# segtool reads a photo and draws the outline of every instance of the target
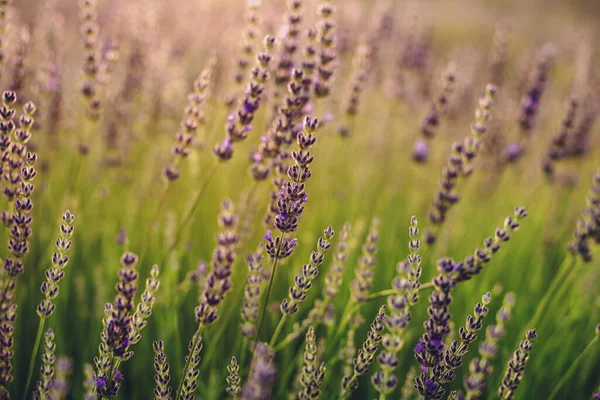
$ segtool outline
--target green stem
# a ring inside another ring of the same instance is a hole
[[[555,398],[559,391],[568,379],[575,371],[581,362],[587,354],[591,351],[594,346],[598,341],[600,337],[596,335],[572,364],[565,374],[558,383],[548,398],[548,400],[551,400]]]
[[[287,318],[287,314],[283,314],[269,343],[269,347],[273,349],[280,334]]]
[[[24,400],[26,400],[29,387],[32,379],[35,362],[39,348],[40,343],[46,318],[41,316],[38,328],[37,334],[32,353],[29,365],[27,378],[22,398]]]
[[[371,293],[373,294],[369,295],[367,299],[368,301],[377,299],[382,297],[386,297],[397,294],[398,292],[397,290],[393,289],[387,289],[389,290],[384,290],[379,292]],[[420,286],[419,290],[427,289],[433,287],[433,283],[432,285],[431,281]]]
[[[201,334],[204,326],[202,322],[200,322],[196,331],[193,337],[192,345],[190,348],[184,369],[183,370],[183,374],[181,377],[180,382],[177,389],[175,399],[179,400],[183,386],[184,381],[189,369],[192,358],[192,354],[194,350],[198,345],[198,343],[201,338]]]
[[[279,259],[279,255],[285,239],[285,233],[281,236],[281,240],[272,264],[271,273],[269,284],[267,290],[266,298],[262,310],[259,323],[258,328],[255,333],[253,340],[254,344],[257,340],[263,325],[273,284]]]

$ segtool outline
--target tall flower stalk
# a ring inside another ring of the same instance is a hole
[[[274,220],[274,226],[281,234],[274,238],[270,229],[263,238],[267,241],[265,249],[272,262],[270,277],[265,300],[255,338],[260,334],[279,261],[288,257],[293,253],[293,249],[297,243],[297,239],[289,239],[285,237],[294,233],[297,229],[300,218],[304,210],[304,204],[309,200],[305,190],[305,184],[312,175],[309,165],[315,160],[310,151],[317,139],[314,133],[318,126],[318,120],[307,116],[304,121],[303,130],[296,138],[299,149],[291,152],[291,156],[295,164],[288,167],[287,172],[288,179],[281,187],[277,204],[278,213]]]
[[[52,301],[58,296],[59,290],[59,283],[65,275],[65,269],[69,261],[67,253],[70,250],[72,243],[71,239],[74,231],[74,215],[67,209],[62,216],[62,222],[60,229],[59,237],[56,241],[56,250],[53,254],[52,259],[52,266],[46,270],[46,281],[42,283],[41,290],[44,298],[37,307],[37,312],[40,319],[38,330],[29,365],[29,370],[23,397],[25,398],[31,382],[34,367],[45,322],[55,311],[55,305]]]

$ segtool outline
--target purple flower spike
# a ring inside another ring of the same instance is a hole
[[[593,398],[596,400],[600,400],[600,391],[597,392],[593,394]]]

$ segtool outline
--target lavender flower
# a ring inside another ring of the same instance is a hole
[[[318,74],[314,86],[314,92],[317,98],[325,98],[330,94],[333,81],[338,64],[336,52],[336,25],[332,17],[334,12],[334,8],[329,2],[325,1],[318,6],[318,13],[320,18],[317,24],[317,41],[319,45],[317,70]]]
[[[245,17],[246,21],[246,25],[242,33],[242,43],[240,47],[240,55],[237,60],[234,78],[237,85],[242,85],[252,58],[253,54],[255,54],[255,43],[259,33],[259,24],[260,22],[258,12],[259,12],[260,2],[245,1],[246,13]]]
[[[50,388],[51,386],[50,398],[56,400],[62,400],[66,399],[69,392],[70,387],[69,382],[69,378],[72,372],[73,362],[70,358],[63,356],[58,356],[56,363],[55,374],[54,378],[51,383]]]
[[[154,390],[154,394],[155,400],[169,399],[172,393],[172,389],[170,386],[170,367],[167,361],[164,351],[164,343],[161,341],[155,341],[153,344],[153,349],[155,353],[154,362],[156,388]]]
[[[398,382],[394,372],[399,362],[396,354],[403,348],[404,344],[403,334],[411,320],[410,306],[414,305],[418,300],[418,293],[420,286],[419,279],[421,275],[421,258],[419,254],[420,244],[417,218],[413,216],[410,221],[409,234],[409,254],[406,261],[399,263],[397,267],[398,274],[391,283],[395,292],[387,298],[387,314],[385,318],[385,325],[387,332],[382,339],[383,349],[377,360],[381,369],[373,375],[371,381],[378,392],[384,397],[393,391]]]
[[[522,97],[520,105],[519,121],[521,132],[524,136],[530,135],[536,121],[542,97],[545,90],[549,74],[553,66],[556,50],[549,44],[546,45],[540,49],[537,55],[536,60],[531,73],[526,91]]]
[[[442,88],[439,94],[432,101],[429,110],[422,121],[420,129],[423,136],[427,139],[431,139],[436,136],[439,129],[440,120],[442,115],[446,114],[447,107],[455,86],[455,67],[453,63],[450,62],[442,74]]]
[[[91,364],[87,363],[84,366],[84,379],[83,383],[84,391],[84,400],[97,400],[98,398],[96,391],[96,382],[94,368]]]
[[[424,398],[438,400],[442,398],[444,390],[440,382],[452,380],[449,372],[443,369],[443,365],[445,350],[444,339],[450,332],[449,322],[451,318],[449,306],[452,301],[451,291],[456,284],[456,280],[452,277],[452,273],[456,267],[456,263],[447,257],[437,261],[438,275],[432,279],[434,290],[429,298],[430,305],[428,309],[429,319],[424,323],[425,331],[414,350],[414,354],[423,372],[415,380],[415,387]]]
[[[55,351],[56,345],[54,342],[55,336],[52,329],[48,329],[45,335],[45,343],[44,347],[45,351],[42,357],[42,365],[40,369],[40,379],[36,386],[36,390],[34,393],[34,399],[44,400],[48,398],[51,390],[51,383],[54,377],[55,371],[55,364],[56,360]]]
[[[271,391],[277,375],[277,372],[272,360],[273,354],[267,343],[257,343],[254,350],[254,354],[250,368],[248,379],[243,389],[243,398],[247,400],[267,400],[271,398]]]
[[[265,84],[270,77],[269,66],[271,60],[271,56],[268,52],[275,45],[275,38],[271,36],[266,36],[264,42],[265,48],[267,52],[260,53],[256,56],[257,64],[251,71],[251,80],[248,84],[244,96],[240,101],[239,107],[236,111],[229,115],[226,127],[226,136],[224,140],[221,144],[217,144],[213,149],[214,154],[222,161],[228,161],[233,155],[233,144],[245,140],[252,129],[252,123],[256,112],[259,109],[265,88]]]
[[[351,297],[354,302],[358,303],[362,303],[366,301],[368,296],[369,291],[372,287],[374,275],[373,271],[376,264],[376,255],[378,250],[379,232],[379,218],[374,218],[365,242],[362,248],[362,255],[359,257],[358,264],[355,270],[355,278],[351,284]]]
[[[302,390],[298,392],[298,398],[302,400],[316,399],[319,397],[326,368],[325,363],[318,364],[318,359],[316,337],[312,325],[308,330],[306,337],[305,351],[303,359],[304,363],[300,377],[300,381],[303,388]]]
[[[347,84],[346,89],[346,93],[343,100],[342,109],[345,115],[345,123],[339,128],[339,132],[342,137],[346,137],[351,134],[352,122],[358,113],[361,95],[364,90],[369,74],[371,59],[371,48],[366,40],[363,40],[356,48],[352,63],[352,70],[350,79]]]
[[[302,12],[303,0],[289,0],[287,3],[287,11],[284,17],[285,24],[282,28],[280,38],[281,46],[281,50],[279,54],[275,74],[275,81],[276,85],[281,86],[285,85],[290,82],[290,79],[293,74],[294,57],[300,45],[301,28],[303,19]]]
[[[323,287],[323,297],[326,302],[331,302],[337,295],[343,280],[344,267],[348,256],[347,252],[348,248],[348,242],[351,236],[351,226],[347,221],[343,226],[340,236],[340,240],[337,245],[332,264],[325,278],[325,283]]]
[[[180,173],[178,169],[178,165],[181,160],[187,158],[190,152],[190,149],[196,139],[196,134],[198,126],[204,120],[204,111],[208,97],[210,96],[211,82],[211,72],[210,68],[206,68],[201,73],[197,80],[193,82],[193,91],[188,94],[188,103],[185,109],[183,118],[180,124],[180,129],[175,136],[175,143],[172,148],[172,159],[164,168],[163,173],[168,181],[174,181],[178,179]]]
[[[286,239],[285,235],[296,231],[300,217],[304,209],[304,204],[309,200],[305,190],[305,183],[311,176],[310,165],[314,160],[310,150],[316,142],[316,138],[313,134],[318,126],[317,118],[306,117],[304,123],[304,131],[297,136],[297,141],[300,149],[292,152],[292,157],[296,163],[287,169],[288,180],[283,184],[279,193],[278,208],[278,214],[275,218],[274,225],[282,234],[273,239],[271,231],[267,231],[265,238],[267,242],[265,249],[271,259],[283,259],[289,257],[297,243],[297,239]]]
[[[72,244],[71,239],[74,229],[73,223],[74,219],[74,215],[67,209],[62,216],[62,223],[60,227],[60,235],[56,242],[56,251],[52,257],[52,267],[46,270],[46,281],[42,283],[41,290],[44,298],[38,306],[37,311],[39,316],[44,319],[50,317],[53,313],[55,309],[55,305],[52,301],[57,297],[59,290],[59,282],[66,275],[64,271],[69,261],[67,253]]]
[[[506,217],[502,228],[496,228],[494,236],[486,238],[483,242],[485,248],[477,248],[472,256],[467,256],[462,263],[458,263],[452,273],[453,277],[458,282],[469,280],[475,275],[480,273],[483,268],[492,258],[494,254],[498,252],[502,243],[510,240],[510,233],[519,229],[521,221],[529,215],[524,207],[516,207],[513,216]]]
[[[228,386],[226,390],[227,394],[231,396],[236,396],[241,393],[241,389],[240,385],[241,379],[239,376],[239,365],[236,358],[232,357],[231,361],[227,368],[229,374],[227,377],[227,382]]]
[[[479,101],[479,106],[475,113],[475,121],[471,127],[471,135],[464,140],[464,143],[454,142],[452,146],[452,152],[448,158],[447,164],[442,171],[442,177],[440,181],[440,188],[436,193],[436,198],[432,205],[428,215],[430,221],[436,226],[440,226],[446,220],[446,216],[450,208],[460,200],[459,196],[455,191],[458,182],[458,178],[460,174],[467,176],[471,174],[472,170],[472,162],[479,152],[481,145],[481,138],[487,129],[487,123],[490,118],[493,99],[497,89],[492,85],[488,85],[484,96]],[[430,231],[429,240],[435,240],[435,233]]]
[[[81,90],[87,105],[86,114],[87,118],[93,121],[97,121],[101,115],[101,100],[99,94],[100,86],[99,82],[100,60],[99,47],[98,49],[99,26],[97,20],[97,5],[96,0],[80,0],[80,16],[82,40],[84,49],[84,61],[83,68],[85,75],[85,79]]]
[[[206,287],[198,305],[195,310],[195,318],[197,323],[206,325],[214,323],[218,316],[217,308],[224,300],[227,293],[231,288],[231,278],[232,268],[236,255],[235,251],[238,238],[236,231],[237,218],[233,203],[229,200],[225,200],[222,205],[222,209],[218,219],[222,231],[217,233],[217,245],[213,252],[213,256],[210,264],[211,270],[206,281]]]
[[[567,104],[565,110],[565,114],[563,118],[559,132],[553,137],[550,145],[542,161],[541,167],[546,176],[550,179],[554,178],[555,170],[554,163],[564,158],[568,155],[568,143],[573,130],[578,106],[578,103],[576,99],[570,99]]]
[[[196,391],[198,386],[197,379],[198,381],[199,371],[198,366],[200,362],[200,354],[203,347],[202,342],[202,338],[198,330],[188,345],[188,353],[186,356],[186,367],[183,372],[184,373],[176,398],[182,400],[194,400]]]
[[[499,349],[498,342],[505,336],[505,324],[510,320],[511,314],[511,310],[515,301],[513,293],[508,293],[504,298],[503,305],[496,315],[496,324],[487,327],[485,341],[479,345],[479,357],[474,357],[469,364],[469,375],[465,376],[464,381],[464,385],[468,399],[475,399],[482,395],[485,389],[485,379],[493,374],[493,369],[492,361],[498,353]]]
[[[536,333],[535,329],[526,331],[526,339],[520,342],[519,348],[516,350],[508,364],[508,367],[503,378],[502,383],[498,390],[498,395],[501,399],[508,400],[513,399],[516,391],[522,379],[532,346],[532,342],[536,337]]]
[[[486,306],[492,300],[489,292],[482,297],[482,302],[476,304],[473,315],[469,315],[464,326],[459,328],[459,340],[453,340],[450,346],[447,347],[444,353],[443,360],[440,364],[433,368],[433,375],[435,381],[440,387],[453,381],[455,377],[455,371],[462,363],[463,358],[467,354],[469,345],[477,339],[477,332],[481,329],[483,319],[489,311]],[[443,389],[440,391],[443,393]]]
[[[151,314],[156,299],[155,295],[160,285],[160,282],[158,278],[159,274],[159,269],[157,265],[154,265],[151,270],[150,277],[146,279],[146,284],[145,289],[142,293],[141,298],[132,317],[131,322],[132,331],[130,337],[130,345],[138,343],[141,339],[141,332],[147,324],[147,321]]]
[[[258,312],[260,303],[261,285],[263,280],[262,275],[263,260],[262,247],[258,248],[257,252],[248,255],[246,259],[248,266],[248,273],[247,282],[244,291],[244,296],[241,315],[243,321],[240,327],[242,336],[247,337],[252,337],[256,332],[256,321],[258,317]]]
[[[356,357],[353,360],[354,367],[352,373],[345,376],[342,380],[342,389],[340,395],[341,400],[347,397],[358,388],[358,378],[367,373],[374,359],[382,339],[381,333],[384,329],[385,305],[380,308],[380,309],[370,328],[367,339],[359,350]]]
[[[588,204],[582,211],[573,234],[573,240],[567,244],[567,250],[573,254],[580,256],[584,262],[590,262],[592,258],[590,247],[590,241],[600,244],[600,169],[598,169],[593,177],[591,186],[586,200]]]
[[[95,378],[96,384],[96,393],[107,398],[115,397],[120,387],[115,375],[118,371],[115,367],[117,362],[128,360],[133,355],[133,351],[129,348],[132,343],[131,338],[135,331],[132,324],[134,303],[134,298],[138,288],[137,282],[138,278],[138,273],[135,268],[139,257],[132,253],[125,253],[121,259],[122,267],[119,271],[119,281],[115,287],[117,292],[114,302],[105,304],[105,316],[103,320],[103,329],[101,335],[101,342],[99,346],[99,356],[94,359],[96,370]]]
[[[323,262],[325,255],[331,247],[331,240],[335,234],[330,225],[324,232],[323,237],[319,238],[316,252],[312,252],[308,263],[303,266],[300,274],[295,277],[294,282],[294,286],[290,287],[289,294],[289,299],[283,299],[280,307],[283,314],[290,316],[294,314],[298,311],[298,304],[307,299],[307,293],[312,286],[312,282],[318,274],[318,268]]]

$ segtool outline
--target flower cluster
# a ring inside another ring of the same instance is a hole
[[[182,377],[181,390],[177,398],[183,400],[194,400],[196,391],[198,386],[198,382],[199,371],[198,367],[201,359],[200,354],[203,347],[202,338],[199,332],[196,332],[194,336],[190,341],[188,345],[188,353],[186,356],[186,368],[184,371],[184,376]]]
[[[322,98],[326,97],[330,94],[333,82],[334,75],[337,68],[336,41],[336,26],[333,18],[334,8],[329,2],[325,1],[318,6],[318,13],[320,18],[317,24],[317,41],[319,45],[317,70],[318,74],[314,87],[314,92],[317,98]]]
[[[285,24],[282,29],[284,35],[281,41],[281,50],[278,59],[275,74],[275,81],[276,85],[281,86],[286,85],[290,80],[294,63],[294,57],[299,47],[302,21],[302,10],[303,0],[287,0],[287,12],[284,18]]]
[[[80,7],[81,31],[84,50],[84,61],[83,68],[85,75],[85,80],[81,89],[87,105],[86,116],[90,119],[95,121],[100,118],[101,101],[99,92],[100,86],[98,81],[101,65],[98,42],[99,40],[99,25],[97,21],[98,16],[96,0],[80,0]]]
[[[260,400],[270,398],[271,388],[275,381],[277,375],[275,367],[273,363],[273,352],[266,343],[261,342],[256,344],[248,378],[243,390],[243,398],[249,400]]]
[[[366,301],[368,296],[369,291],[372,287],[374,275],[374,269],[376,262],[376,255],[378,250],[379,234],[379,218],[374,218],[373,220],[365,242],[362,247],[362,253],[358,260],[358,264],[355,270],[355,278],[351,284],[351,295],[353,300],[357,303],[362,303]]]
[[[229,199],[222,202],[222,210],[218,217],[219,225],[222,230],[216,234],[217,244],[214,250],[210,265],[211,269],[206,281],[206,286],[199,303],[195,310],[196,323],[211,324],[218,318],[217,307],[224,301],[226,293],[231,289],[231,282],[232,266],[235,260],[238,237],[236,231],[237,218],[233,204]]]
[[[260,22],[258,12],[259,12],[260,2],[246,1],[246,13],[245,17],[246,21],[246,26],[242,33],[242,43],[240,49],[241,53],[236,62],[236,69],[234,75],[234,79],[237,85],[242,85],[246,76],[252,57],[255,53],[255,45],[256,39],[259,35],[259,24]]]
[[[51,316],[55,309],[55,305],[52,301],[57,297],[59,290],[59,283],[65,274],[65,269],[69,261],[67,253],[71,246],[71,239],[74,229],[73,223],[74,219],[74,215],[67,209],[62,216],[63,223],[61,224],[59,237],[56,241],[56,252],[53,253],[52,260],[52,267],[46,270],[46,281],[41,284],[41,291],[44,296],[44,298],[37,307],[37,312],[40,318],[47,318]]]
[[[156,387],[154,391],[155,400],[169,399],[172,393],[172,389],[169,384],[171,379],[170,374],[170,367],[167,361],[164,351],[164,343],[161,341],[155,341],[153,344],[153,349],[155,353],[154,362],[154,366],[156,374],[154,378],[156,383]]]
[[[257,252],[250,254],[245,258],[248,265],[248,271],[247,282],[244,291],[244,296],[241,315],[243,321],[240,327],[242,336],[247,337],[252,337],[256,331],[256,321],[258,317],[258,310],[260,303],[261,285],[263,280],[262,276],[263,258],[261,247]]]
[[[505,336],[505,324],[511,319],[511,310],[515,301],[513,293],[508,293],[504,298],[503,305],[496,315],[496,324],[487,327],[485,341],[479,345],[479,357],[474,357],[469,364],[469,375],[465,376],[464,381],[464,385],[467,395],[470,399],[474,399],[482,395],[485,389],[485,379],[493,374],[493,369],[492,361],[499,352],[498,342]]]
[[[351,120],[358,114],[361,95],[365,88],[366,82],[369,76],[369,72],[371,64],[371,52],[372,50],[367,42],[363,40],[356,48],[352,61],[352,68],[351,76],[348,81],[346,87],[346,92],[343,99],[342,109],[345,115],[345,123],[339,128],[339,132],[342,137],[347,137],[352,133]]]
[[[302,390],[298,392],[298,399],[305,400],[316,399],[319,397],[326,368],[325,363],[318,364],[318,359],[316,337],[312,325],[308,330],[306,337],[305,350],[303,359],[304,363],[300,377],[300,382],[303,388]]]
[[[214,146],[213,151],[216,156],[222,161],[226,161],[232,158],[234,150],[233,143],[245,140],[252,129],[252,124],[255,114],[259,108],[265,91],[265,86],[270,74],[269,69],[269,65],[271,61],[271,55],[267,52],[272,49],[275,43],[275,38],[271,36],[266,36],[264,42],[266,52],[260,53],[256,56],[257,64],[251,71],[251,80],[246,88],[244,96],[240,101],[239,109],[229,115],[226,125],[226,136],[223,142]]]
[[[347,221],[343,226],[340,236],[340,239],[336,247],[336,250],[333,257],[333,261],[325,278],[325,283],[323,287],[323,297],[328,303],[336,297],[342,283],[345,264],[348,256],[347,252],[348,248],[348,244],[351,234],[351,225]]]
[[[147,321],[151,314],[156,299],[155,295],[160,285],[160,282],[158,278],[159,274],[159,269],[157,265],[154,265],[151,270],[150,275],[146,280],[144,292],[143,290],[140,301],[137,305],[136,310],[133,315],[131,321],[131,325],[132,329],[130,339],[131,345],[139,342],[141,338],[141,332],[147,324]]]
[[[482,328],[483,318],[490,312],[486,306],[491,302],[491,295],[489,292],[482,297],[482,302],[476,304],[473,315],[468,315],[465,325],[459,328],[459,340],[453,340],[451,344],[445,351],[442,363],[433,368],[433,374],[436,384],[441,386],[452,382],[455,378],[455,374],[454,370],[461,366],[463,358],[467,354],[469,345],[476,340],[478,331]]]
[[[520,105],[519,120],[521,131],[523,135],[529,135],[535,124],[537,117],[541,101],[554,61],[556,55],[556,51],[552,45],[548,44],[540,49],[537,55],[535,63],[530,75],[527,88],[521,99]]]
[[[94,359],[97,370],[95,376],[96,392],[101,396],[108,398],[115,398],[120,386],[118,380],[122,378],[122,374],[115,368],[116,361],[124,361],[130,358],[134,353],[129,348],[133,331],[132,323],[134,304],[134,298],[138,288],[137,282],[139,275],[135,268],[138,261],[137,255],[127,252],[121,258],[122,268],[118,271],[119,281],[115,286],[117,293],[114,302],[105,304],[105,316],[103,320],[103,330],[101,334],[101,342],[99,346],[99,356]]]
[[[425,332],[414,349],[415,358],[420,365],[423,372],[415,380],[415,387],[424,398],[440,400],[445,391],[438,381],[444,381],[448,377],[436,375],[436,371],[443,372],[442,368],[445,351],[444,339],[450,332],[450,325],[451,315],[449,311],[449,307],[452,300],[451,291],[457,283],[452,274],[458,264],[448,258],[442,258],[436,262],[439,274],[432,279],[434,290],[429,298],[428,319],[424,324]]]
[[[42,357],[42,365],[40,368],[40,381],[38,381],[34,395],[34,399],[39,400],[45,400],[49,398],[49,396],[55,372],[55,364],[56,360],[55,351],[56,345],[54,341],[55,335],[52,329],[50,327],[45,335],[44,347],[45,351]]]
[[[440,187],[436,193],[436,197],[429,212],[428,217],[433,224],[437,226],[441,225],[446,220],[446,216],[450,208],[460,200],[460,196],[455,191],[458,181],[459,175],[469,175],[472,171],[472,162],[477,155],[481,147],[481,139],[487,128],[487,123],[490,119],[494,96],[496,92],[496,88],[492,85],[487,85],[485,94],[479,101],[479,105],[475,113],[475,121],[471,126],[471,135],[466,138],[463,143],[455,142],[452,145],[452,151],[447,160],[447,164],[442,171],[442,177],[440,181]],[[434,240],[435,236],[430,236],[430,240]]]
[[[291,155],[295,163],[288,168],[287,173],[289,180],[284,183],[281,188],[277,205],[278,213],[274,221],[274,227],[280,231],[281,235],[273,239],[271,231],[267,231],[265,238],[267,242],[265,249],[271,259],[283,259],[289,257],[297,243],[297,239],[285,239],[286,234],[296,231],[300,217],[304,209],[303,203],[307,202],[307,195],[305,191],[305,184],[312,174],[309,166],[314,160],[310,150],[316,142],[316,138],[313,134],[318,126],[318,120],[307,116],[304,121],[304,131],[298,134],[297,139],[299,150],[292,151]]]
[[[550,145],[542,161],[541,168],[545,175],[550,179],[554,177],[555,170],[554,163],[564,158],[568,155],[568,145],[570,137],[573,131],[578,105],[578,101],[575,99],[570,99],[566,106],[565,114],[563,118],[559,132],[553,137]]]
[[[395,293],[389,296],[387,300],[387,314],[385,320],[385,326],[388,332],[383,337],[383,349],[378,358],[378,362],[381,369],[372,376],[372,382],[377,391],[386,395],[392,393],[398,382],[394,372],[398,364],[397,353],[403,348],[404,342],[403,333],[411,320],[410,306],[414,305],[418,300],[418,292],[420,287],[421,265],[419,232],[417,219],[414,215],[410,220],[409,235],[409,254],[406,261],[399,263],[397,267],[398,275],[391,281]]]
[[[331,247],[331,240],[335,233],[330,225],[324,232],[323,237],[320,237],[317,244],[317,251],[311,253],[309,263],[304,265],[300,274],[295,277],[294,281],[295,285],[289,288],[289,299],[283,299],[280,306],[281,310],[284,315],[290,315],[295,314],[298,310],[298,304],[307,298],[307,293],[312,286],[312,281],[315,279],[319,272],[318,268],[323,262],[325,255]]]
[[[367,339],[359,350],[357,355],[353,360],[353,369],[352,373],[345,376],[342,380],[342,390],[340,398],[345,398],[358,388],[358,378],[367,373],[375,358],[377,351],[382,340],[382,332],[384,328],[385,309],[385,305],[380,308],[376,317],[370,326]]]
[[[516,206],[513,216],[506,217],[502,228],[496,228],[494,237],[488,237],[483,241],[484,247],[476,249],[473,255],[466,257],[462,263],[458,263],[453,273],[453,277],[458,282],[469,280],[475,275],[479,274],[485,265],[491,260],[493,255],[500,249],[502,243],[510,240],[510,233],[519,229],[521,221],[526,218],[528,214],[525,208]]]
[[[590,133],[591,133],[600,113],[600,95],[594,93],[590,93],[585,98],[582,105],[582,114],[579,122],[573,130],[573,132],[567,145],[568,150],[567,152],[570,157],[577,157],[586,153],[590,148]]]
[[[73,369],[73,362],[70,358],[63,356],[58,356],[56,362],[56,367],[55,376],[51,384],[51,391],[50,396],[51,399],[60,400],[66,399],[69,392],[70,387],[69,383],[69,379]]]
[[[193,82],[193,91],[188,94],[188,103],[185,109],[183,118],[180,124],[180,129],[175,136],[175,143],[172,147],[172,152],[173,158],[165,167],[163,171],[164,176],[170,181],[174,181],[178,179],[180,173],[177,167],[181,159],[186,158],[190,152],[190,148],[194,142],[199,124],[203,122],[204,118],[204,111],[208,97],[210,96],[211,74],[211,70],[208,68],[203,70],[198,78]]]
[[[535,329],[526,331],[526,339],[520,342],[519,348],[514,353],[508,364],[508,367],[503,378],[502,383],[498,390],[498,395],[501,399],[508,400],[513,399],[516,391],[522,379],[532,346],[532,341],[537,337]]]
[[[438,94],[432,101],[428,111],[421,123],[420,130],[423,136],[427,139],[435,137],[438,131],[441,117],[446,113],[449,101],[455,87],[455,77],[454,66],[452,63],[447,66],[442,75],[442,85],[441,90]]]
[[[231,396],[235,396],[241,393],[241,389],[240,385],[241,379],[239,375],[239,369],[240,367],[237,361],[236,357],[232,357],[231,361],[227,368],[229,374],[226,379],[228,386],[226,390],[227,394]]]
[[[573,240],[567,244],[567,248],[573,255],[579,255],[584,262],[591,262],[592,256],[590,246],[590,241],[600,244],[600,169],[598,169],[593,177],[586,201],[586,206],[582,211],[573,234]]]

